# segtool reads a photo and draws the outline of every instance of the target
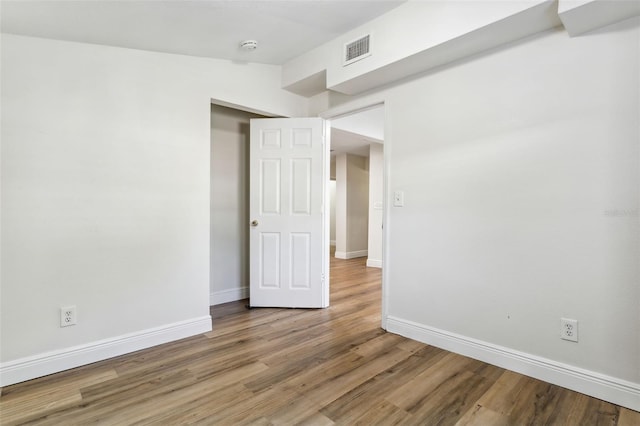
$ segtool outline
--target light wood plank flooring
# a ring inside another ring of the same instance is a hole
[[[2,425],[25,424],[62,425],[87,424],[125,425],[138,424],[170,425],[192,423],[219,425],[377,425],[405,424],[410,425],[640,425],[639,413],[496,367],[388,333],[380,329],[380,270],[364,267],[364,259],[332,260],[331,308],[323,310],[245,309],[245,301],[212,307],[213,332],[4,388],[0,400],[0,421]]]

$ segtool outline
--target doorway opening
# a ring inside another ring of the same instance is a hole
[[[210,115],[210,257],[210,306],[244,299],[249,296],[249,232],[247,224],[249,223],[249,154],[250,118],[267,118],[262,115],[212,103]]]
[[[249,295],[249,241],[248,233],[249,163],[248,159],[249,123],[250,118],[269,118],[241,109],[230,108],[213,104],[211,115],[211,258],[210,306],[246,299]],[[367,270],[380,272],[383,264],[383,239],[382,224],[384,213],[384,104],[324,118],[331,120],[332,148],[332,158],[336,159],[340,155],[344,162],[354,164],[360,177],[366,172],[367,188],[351,193],[350,201],[365,199],[359,208],[362,219],[346,223],[347,229],[355,230],[365,240],[359,242],[361,249],[351,244],[356,240],[346,240],[343,258],[360,259]],[[335,179],[335,196],[339,194],[335,163],[333,162],[330,175]],[[337,249],[339,237],[337,232],[331,237]],[[384,329],[384,296],[382,302],[382,323]],[[223,142],[221,138],[232,138],[231,144]],[[382,287],[384,293],[384,281]]]
[[[340,191],[338,159],[342,157],[342,162],[348,166],[350,156],[360,156],[366,158],[365,162],[368,173],[368,197],[366,201],[365,217],[360,207],[361,218],[366,217],[366,251],[361,251],[353,245],[348,233],[343,234],[343,245],[340,244],[339,207],[335,213],[335,244],[331,248],[331,265],[333,269],[339,257],[350,259],[366,259],[363,277],[370,271],[378,268],[381,288],[380,297],[381,328],[386,329],[387,304],[386,299],[387,271],[385,267],[386,239],[385,235],[388,231],[384,229],[384,219],[387,212],[386,197],[386,168],[387,142],[385,138],[385,102],[365,103],[335,108],[322,114],[323,118],[331,121],[331,177],[336,180],[336,200],[341,196]],[[350,191],[357,191],[357,184]],[[362,258],[356,256],[367,256]]]
[[[328,228],[328,219],[323,213],[328,203],[324,199],[325,178],[328,174],[328,147],[323,138],[327,128],[325,122],[319,118],[275,118],[260,116],[253,112],[212,102],[211,110],[210,237],[210,306],[249,298],[249,307],[324,307],[328,305],[329,261],[325,249],[329,242],[323,235]]]
[[[332,207],[331,217],[334,221],[331,226],[331,232],[335,237],[335,257],[342,259],[349,259],[366,256],[368,267],[382,267],[382,259],[383,182],[384,167],[383,160],[384,134],[384,106],[375,107],[331,120],[331,178],[335,183],[334,205]]]
[[[374,106],[327,118],[331,119],[331,163],[329,187],[331,204],[330,219],[331,259],[332,281],[336,269],[340,268],[340,260],[360,262],[363,282],[370,282],[372,278],[378,280],[383,288],[383,224],[385,208],[384,123],[384,104],[379,104]],[[381,307],[381,322],[384,328],[384,300],[379,300]]]

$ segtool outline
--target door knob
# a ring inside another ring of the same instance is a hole
[[[258,226],[258,222],[257,220],[253,220],[251,223],[251,226],[255,227]]]

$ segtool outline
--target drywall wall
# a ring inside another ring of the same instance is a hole
[[[640,410],[640,251],[640,21],[635,18],[571,39],[563,30],[551,31],[455,63],[393,87],[333,107],[325,116],[384,101],[386,110],[385,146],[388,164],[387,267],[385,272],[388,300],[388,329]],[[579,343],[560,340],[560,317],[579,320]],[[404,207],[391,207],[391,197],[395,190],[405,191]]]
[[[347,241],[348,237],[347,230],[347,210],[348,206],[347,179],[347,153],[340,153],[335,156],[333,163],[335,166],[335,180],[336,184],[335,201],[335,221],[336,243],[335,256],[345,257],[347,250]]]
[[[571,36],[575,36],[608,25],[636,16],[640,15],[640,2],[632,0],[617,1],[599,0],[558,0],[558,14],[564,27]]]
[[[510,42],[561,26],[572,36],[577,35],[636,16],[640,15],[640,2],[632,0],[537,0],[513,1],[408,1],[392,10],[341,35],[330,41],[286,62],[283,67],[283,86],[295,93],[311,96],[319,94],[328,89],[350,95],[363,93],[381,86],[396,83],[402,79]],[[344,64],[345,46],[369,34],[370,54],[348,65]]]
[[[639,63],[639,28],[628,23],[581,38],[568,39],[563,32],[548,34],[451,67],[399,88],[390,95],[392,134],[391,189],[405,191],[405,207],[392,209],[391,257],[389,315],[640,384],[640,328],[638,312],[640,298],[638,189],[639,181],[638,89]],[[579,320],[580,343],[572,343],[559,339],[559,323],[561,316]]]
[[[347,154],[347,200],[348,204],[347,213],[347,253],[361,253],[365,257],[368,246],[368,235],[369,175],[368,158],[356,155]]]
[[[211,105],[211,202],[210,206],[211,224],[210,281],[210,303],[214,305],[242,299],[248,297],[249,277],[249,242],[248,238],[249,182],[248,156],[249,152],[250,118],[264,118],[264,116],[216,105]]]
[[[405,191],[405,207],[392,209],[391,280],[395,285],[389,301],[390,314],[467,336],[635,381],[640,382],[638,304],[640,300],[638,260],[639,111],[638,107],[639,49],[638,27],[630,22],[580,38],[568,39],[563,31],[547,34],[452,67],[398,88],[390,97],[393,142],[391,163],[392,189]],[[560,317],[579,319],[581,341],[577,344],[558,339]],[[610,214],[615,211],[630,212],[626,215]]]
[[[210,100],[214,98],[281,115],[301,115],[306,111],[306,100],[280,90],[280,67],[253,65],[84,44],[6,35],[2,34],[2,275],[0,379],[7,384],[207,330],[212,326],[209,316],[209,260]],[[75,304],[79,323],[73,327],[59,328],[59,307]]]
[[[367,266],[374,267],[382,267],[382,234],[383,212],[383,173],[384,169],[383,156],[383,144],[373,143],[370,145],[369,166],[369,185],[368,240],[368,251]]]
[[[551,0],[532,0],[528,1],[457,2],[453,1],[409,1],[381,16],[347,32],[333,40],[287,62],[283,67],[283,86],[295,92],[307,95],[317,94],[326,88],[348,94],[360,93],[460,58],[560,25],[560,21],[557,15],[557,4]],[[367,34],[371,35],[371,55],[345,67],[342,61],[344,45],[354,41]]]
[[[336,244],[336,204],[335,200],[336,194],[336,182],[333,178],[329,183],[330,212],[330,244],[334,247]]]
[[[369,181],[368,158],[346,153],[341,153],[336,156],[336,248],[335,257],[345,259],[367,256],[368,242],[368,215]]]

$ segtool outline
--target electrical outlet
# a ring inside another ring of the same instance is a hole
[[[561,318],[561,333],[560,338],[566,340],[576,342],[578,342],[578,321],[574,319]]]
[[[60,327],[65,327],[69,326],[76,325],[77,321],[76,305],[72,306],[60,307]]]

